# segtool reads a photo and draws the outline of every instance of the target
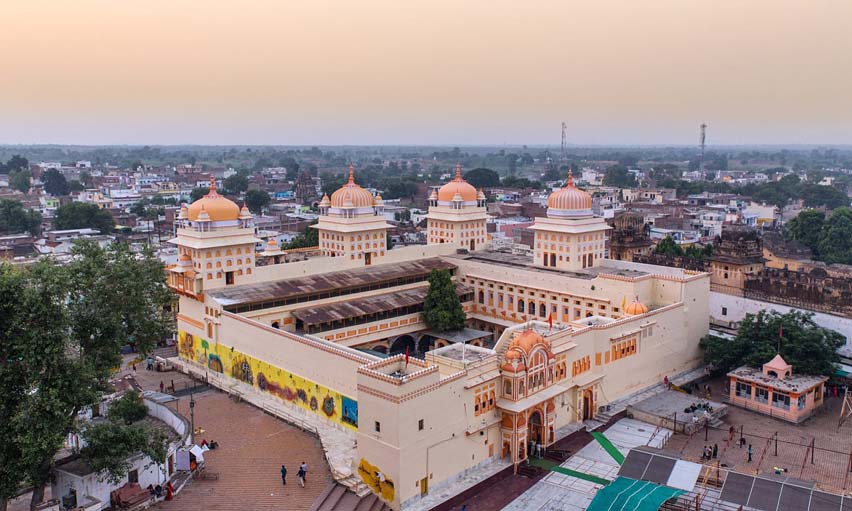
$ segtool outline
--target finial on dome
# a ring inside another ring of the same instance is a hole
[[[456,174],[455,178],[457,181],[461,181],[462,179],[460,162],[457,162],[456,169]]]
[[[350,163],[349,170],[349,184],[354,184],[354,167],[352,163]]]
[[[214,191],[216,190],[216,181],[215,176],[211,175],[210,177],[209,184],[209,191],[213,192]]]
[[[573,173],[571,168],[569,166],[568,174],[568,178],[566,184],[566,186],[574,186],[573,177]]]

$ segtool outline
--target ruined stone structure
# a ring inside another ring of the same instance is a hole
[[[630,212],[619,212],[608,222],[613,229],[610,235],[609,255],[610,259],[630,261],[634,261],[634,256],[643,256],[651,254],[653,245],[647,230],[643,215]]]
[[[708,269],[711,273],[711,290],[741,296],[746,280],[760,272],[764,267],[762,242],[758,232],[745,226],[726,226],[723,230],[722,235],[715,240],[713,254],[709,259]]]

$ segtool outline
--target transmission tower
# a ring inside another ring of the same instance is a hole
[[[564,162],[566,159],[566,154],[567,136],[566,132],[567,130],[567,126],[565,122],[562,122],[561,127],[561,145],[560,162]]]
[[[707,126],[704,122],[700,126],[700,136],[699,140],[700,146],[700,157],[699,170],[701,174],[703,180],[706,180],[705,169],[705,148],[706,130]]]

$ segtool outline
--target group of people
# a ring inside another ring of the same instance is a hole
[[[705,445],[703,449],[702,457],[702,461],[714,459],[718,457],[718,444],[711,445]]]
[[[712,413],[714,409],[709,403],[699,402],[697,403],[693,402],[690,406],[684,409],[684,413],[694,413],[698,411],[703,411],[708,413]]]
[[[297,472],[297,477],[300,485],[303,489],[305,487],[306,477],[308,466],[304,460],[299,467],[299,469]],[[286,480],[287,470],[286,466],[282,464],[281,469],[282,484],[286,487]]]

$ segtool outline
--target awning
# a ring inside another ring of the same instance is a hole
[[[618,477],[613,482],[599,490],[590,504],[586,511],[656,511],[668,500],[685,493],[683,490],[668,487],[645,481],[641,481],[624,477]]]

